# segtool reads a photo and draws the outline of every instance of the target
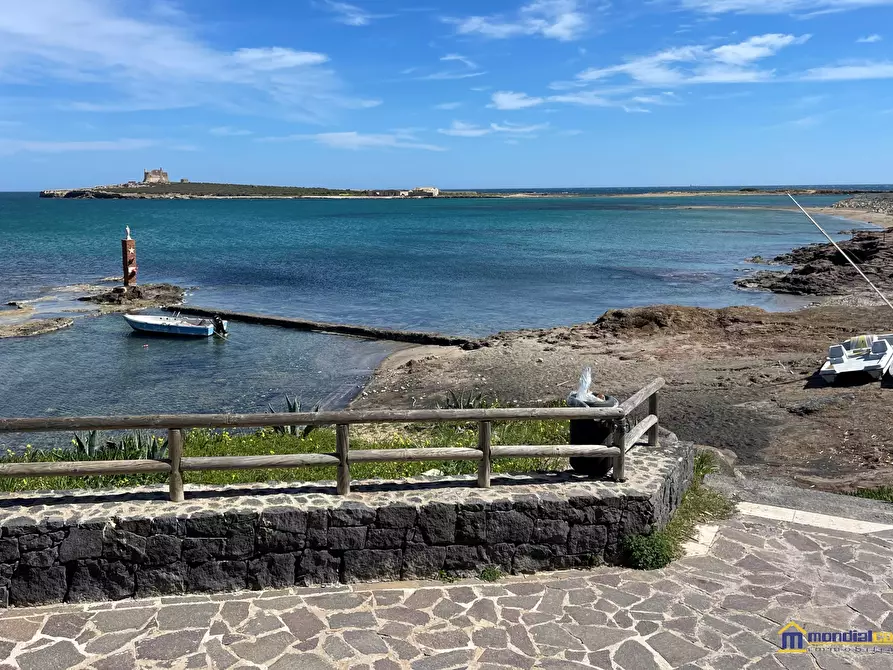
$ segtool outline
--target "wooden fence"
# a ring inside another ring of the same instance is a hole
[[[169,474],[170,500],[181,503],[184,498],[182,473],[190,471],[331,466],[336,468],[337,493],[342,496],[351,492],[350,464],[364,462],[447,460],[478,461],[478,487],[490,488],[491,459],[513,457],[610,457],[614,459],[613,476],[616,481],[625,481],[625,453],[647,434],[650,446],[658,444],[658,392],[666,382],[658,377],[615,408],[524,408],[332,411],[272,414],[200,414],[96,417],[0,419],[0,432],[44,432],[137,429],[168,430],[168,459],[12,463],[0,464],[0,477],[75,476],[162,473]],[[336,451],[332,453],[311,453],[253,456],[211,457],[183,457],[183,430],[189,428],[224,428],[300,425],[336,425]],[[354,424],[382,423],[452,422],[477,421],[478,427],[478,448],[424,448],[349,450],[350,426]],[[597,419],[613,421],[616,426],[612,445],[525,445],[491,446],[492,421],[537,420]],[[629,427],[625,419],[648,400],[648,416]]]

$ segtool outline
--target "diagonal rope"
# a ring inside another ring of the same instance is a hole
[[[837,243],[794,198],[789,192],[788,195],[797,206],[821,232],[837,250],[869,285],[874,290],[887,306],[893,309],[893,305],[885,296],[871,281],[856,264],[841,248]]]

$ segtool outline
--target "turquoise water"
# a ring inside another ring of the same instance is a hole
[[[737,291],[732,284],[749,255],[771,256],[821,239],[803,215],[771,208],[789,206],[781,196],[726,197],[431,200],[137,201],[41,200],[34,194],[0,194],[0,303],[57,293],[56,288],[120,274],[120,239],[127,224],[136,238],[140,282],[166,281],[197,288],[188,298],[193,304],[324,320],[475,335],[522,327],[543,327],[595,320],[607,308],[659,303],[713,306],[748,304],[774,309],[791,305],[770,295]],[[0,416],[167,411],[257,410],[288,391],[313,401],[328,398],[337,405],[394,346],[388,344],[233,324],[229,342],[141,341],[118,316],[79,319],[69,331],[20,340],[0,340]],[[838,197],[810,197],[803,203],[822,207]],[[824,217],[832,231],[855,225]]]

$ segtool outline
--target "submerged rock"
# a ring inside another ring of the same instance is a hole
[[[34,319],[12,324],[4,325],[0,325],[0,338],[25,337],[38,335],[56,331],[69,327],[75,322],[70,318],[51,318],[49,319]]]

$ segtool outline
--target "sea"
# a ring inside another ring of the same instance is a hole
[[[69,310],[83,309],[76,286],[121,274],[120,241],[128,225],[136,242],[140,283],[170,282],[189,288],[187,302],[195,305],[327,321],[481,337],[505,329],[539,328],[593,321],[608,309],[660,303],[702,306],[753,305],[772,310],[798,308],[803,300],[735,289],[733,279],[756,268],[744,260],[757,254],[768,258],[802,245],[823,241],[816,228],[781,195],[669,197],[606,197],[607,191],[589,190],[572,197],[400,200],[41,200],[36,193],[0,193],[0,304],[28,299],[41,316],[76,316],[73,328],[29,338],[0,339],[0,417],[189,412],[250,412],[285,407],[285,395],[301,397],[305,405],[344,406],[362,387],[378,364],[401,345],[233,322],[228,341],[147,339],[134,334],[119,315],[87,316]],[[855,222],[820,216],[830,233],[860,227]],[[840,196],[803,196],[804,206],[828,206]]]

